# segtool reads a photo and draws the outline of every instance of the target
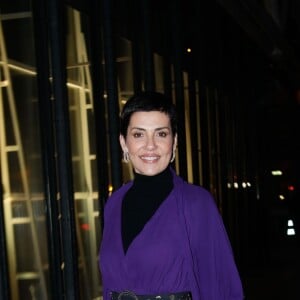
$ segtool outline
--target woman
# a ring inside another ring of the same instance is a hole
[[[99,262],[102,275],[104,300],[115,299],[161,299],[226,300],[243,299],[243,291],[229,241],[215,203],[209,192],[200,187],[188,183],[176,175],[170,164],[174,159],[177,142],[177,130],[175,109],[170,100],[160,93],[152,92],[143,92],[129,99],[125,105],[121,114],[121,125],[120,142],[123,152],[124,161],[131,162],[135,176],[134,180],[124,185],[112,194],[105,207],[104,218],[104,229]]]

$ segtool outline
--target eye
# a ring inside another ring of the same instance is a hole
[[[134,132],[133,135],[134,138],[138,138],[143,136],[142,132]]]
[[[159,137],[167,137],[168,133],[165,131],[159,131],[158,134]]]

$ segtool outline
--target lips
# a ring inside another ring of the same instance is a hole
[[[159,158],[159,156],[155,156],[151,155],[152,156],[148,155],[150,156],[140,156],[140,157],[143,161],[150,162],[150,163],[158,160]]]

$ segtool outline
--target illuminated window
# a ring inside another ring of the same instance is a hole
[[[287,235],[290,236],[294,236],[296,233],[294,227],[294,223],[292,219],[289,219],[287,225],[288,226],[287,231]]]
[[[295,235],[295,229],[293,228],[288,228],[287,231],[287,235],[290,236]]]

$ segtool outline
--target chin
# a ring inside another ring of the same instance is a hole
[[[158,171],[155,171],[151,172],[145,172],[144,175],[151,176],[157,175],[157,174],[161,172]]]
[[[165,168],[143,168],[145,169],[140,169],[140,172],[138,173],[148,176],[153,176],[158,174],[162,172]]]

